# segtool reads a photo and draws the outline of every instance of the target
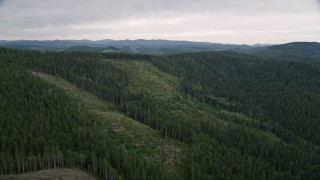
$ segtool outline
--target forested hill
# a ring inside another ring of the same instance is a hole
[[[67,167],[78,168],[105,179],[318,179],[320,174],[320,65],[315,56],[313,62],[298,56],[292,59],[277,57],[263,58],[232,52],[189,53],[166,56],[114,53],[52,52],[23,51],[4,48],[0,48],[0,175],[27,172],[50,168]]]
[[[247,51],[249,54],[263,56],[269,56],[267,57],[274,56],[303,56],[320,57],[320,43],[314,42],[292,42],[294,43],[289,43],[285,44],[270,46],[254,48]]]

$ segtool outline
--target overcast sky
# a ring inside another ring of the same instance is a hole
[[[0,39],[10,40],[25,39],[49,40],[58,39],[89,39],[93,40],[104,39],[160,39],[203,41],[212,42],[245,44],[264,43],[280,43],[296,41],[315,41],[320,42],[320,0],[0,0]]]

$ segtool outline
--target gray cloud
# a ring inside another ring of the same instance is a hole
[[[319,20],[319,8],[320,0],[254,0],[175,0],[68,0],[14,0],[6,1],[0,0],[0,6],[2,6],[0,13],[0,39],[22,39],[85,38],[93,39],[114,38],[153,38],[169,38],[173,39],[182,38],[193,40],[203,40],[214,41],[219,38],[223,40],[223,32],[228,32],[229,36],[224,38],[234,38],[234,42],[246,41],[244,39],[231,34],[262,31],[260,32],[282,32],[291,30],[302,31],[295,24],[299,22],[301,27],[306,28],[310,31],[317,31],[320,27],[314,23],[320,24]],[[259,33],[254,38],[260,41],[263,39]],[[297,39],[292,36],[292,40]]]
[[[122,0],[53,0],[40,1],[38,0],[28,0],[22,1],[12,0],[12,5],[6,10],[15,12],[19,15],[25,15],[44,19],[55,20],[61,22],[69,21],[74,22],[75,20],[110,19],[123,17],[153,15],[160,12],[167,13],[178,13],[211,12],[222,12],[246,14],[259,14],[267,12],[277,13],[278,12],[294,12],[305,11],[309,9],[306,5],[307,4],[298,0],[271,0],[267,1],[257,0],[253,3],[252,0],[202,0],[195,1],[191,0]]]

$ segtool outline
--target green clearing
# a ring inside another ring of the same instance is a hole
[[[140,153],[147,159],[159,163],[168,169],[168,171],[175,173],[180,173],[184,170],[183,164],[186,157],[188,146],[170,138],[161,136],[160,133],[141,123],[125,116],[116,110],[117,109],[113,105],[94,96],[76,87],[70,83],[60,78],[48,74],[31,72],[35,75],[48,82],[53,84],[67,92],[73,100],[77,102],[95,116],[95,120],[99,122],[100,126],[111,127],[116,136],[122,137],[124,142],[122,142],[123,146],[127,147]]]

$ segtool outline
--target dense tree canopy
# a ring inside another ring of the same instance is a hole
[[[17,173],[47,168],[67,166],[86,169],[104,178],[153,179],[170,179],[174,178],[199,179],[313,179],[320,177],[320,63],[306,59],[282,57],[260,58],[232,52],[190,53],[167,56],[157,56],[134,54],[108,53],[81,53],[22,51],[0,48],[1,85],[0,90],[0,135],[1,139],[0,174]],[[119,112],[156,130],[165,138],[175,139],[186,145],[187,156],[186,161],[182,162],[184,168],[177,174],[168,172],[160,165],[143,157],[143,155],[132,150],[128,154],[119,143],[121,138],[112,133],[112,127],[100,126],[89,112],[70,99],[64,91],[32,75],[30,71],[50,74],[68,81],[79,88],[113,104]],[[105,129],[109,129],[109,134],[105,136]]]

